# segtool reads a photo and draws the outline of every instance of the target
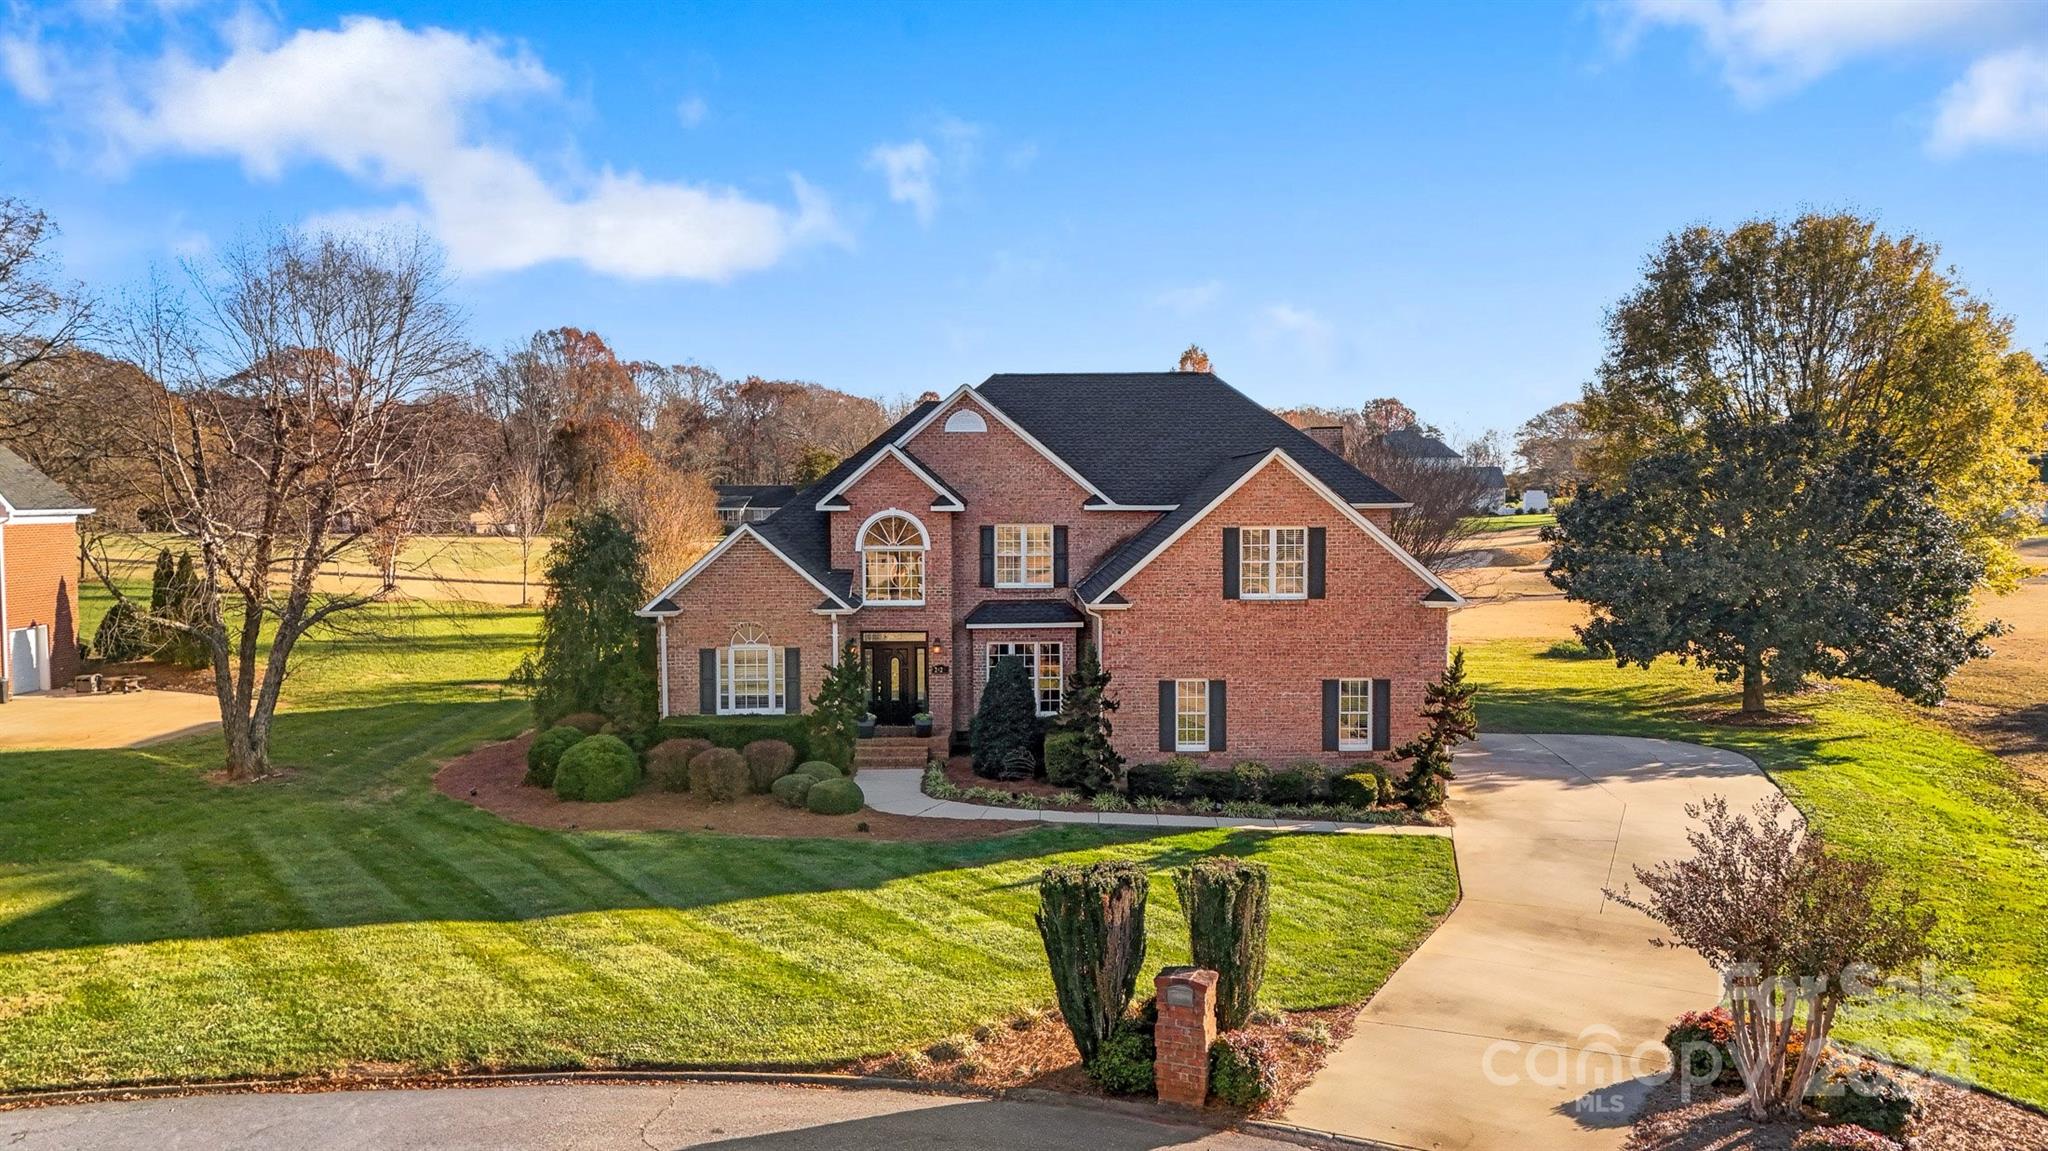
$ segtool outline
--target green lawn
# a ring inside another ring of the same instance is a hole
[[[1439,838],[1283,836],[1213,832],[1146,839],[1105,829],[1049,828],[985,843],[908,845],[837,841],[773,841],[675,833],[555,833],[512,825],[432,792],[433,762],[522,726],[524,707],[495,688],[532,635],[533,616],[510,610],[447,611],[417,606],[380,612],[380,630],[311,644],[277,731],[277,761],[296,770],[290,778],[230,789],[201,778],[218,760],[206,738],[132,752],[0,753],[0,1088],[329,1071],[364,1065],[428,1068],[604,1066],[627,1063],[825,1063],[929,1041],[1051,1001],[1032,913],[1035,873],[1050,860],[1126,856],[1161,869],[1211,851],[1257,856],[1274,871],[1272,955],[1264,999],[1286,1009],[1365,999],[1456,898],[1450,843]],[[1183,928],[1170,884],[1154,882],[1149,967],[1184,959]]]
[[[1810,726],[1761,728],[1703,724],[1687,715],[1733,707],[1732,694],[1703,674],[1665,661],[1646,671],[1616,669],[1608,661],[1546,658],[1540,644],[1503,641],[1468,648],[1484,728],[1508,731],[1636,734],[1687,740],[1743,751],[1767,769],[1814,825],[1845,847],[1886,860],[1915,880],[1940,914],[1941,977],[1959,980],[1967,995],[1957,1008],[1898,1003],[1848,1011],[1839,1031],[1848,1040],[1881,1044],[1921,1064],[1947,1068],[2037,1105],[2048,1105],[2048,1062],[2041,1028],[2048,1019],[2048,813],[2001,762],[1886,692],[1858,685],[1818,692],[1785,705],[1812,718]]]
[[[1475,517],[1469,522],[1476,532],[1486,533],[1528,528],[1541,528],[1555,523],[1555,515],[1551,513],[1531,513]]]

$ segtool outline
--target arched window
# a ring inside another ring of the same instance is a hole
[[[960,409],[949,415],[943,426],[945,432],[987,432],[987,421],[978,413],[970,410]]]
[[[862,553],[863,597],[871,605],[921,605],[924,599],[925,553],[928,548],[928,539],[921,525],[913,518],[901,512],[892,511],[877,514],[864,525],[857,548]]]
[[[784,710],[784,688],[781,661],[777,650],[769,645],[766,631],[755,623],[741,623],[734,630],[730,644],[719,652],[720,673],[718,710],[722,714],[779,713]]]

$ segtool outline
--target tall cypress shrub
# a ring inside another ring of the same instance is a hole
[[[1061,1013],[1085,1064],[1091,1063],[1122,1018],[1144,963],[1146,947],[1144,917],[1148,886],[1144,871],[1131,862],[1102,862],[1084,868],[1064,864],[1046,869],[1040,878],[1040,907],[1035,918],[1046,951]]]
[[[1106,692],[1112,676],[1100,664],[1094,644],[1084,640],[1074,672],[1068,678],[1061,711],[1056,722],[1060,730],[1073,733],[1081,763],[1081,778],[1075,782],[1088,794],[1115,790],[1123,781],[1123,760],[1113,747],[1113,726],[1109,717],[1118,707],[1118,702]]]
[[[1208,857],[1175,872],[1175,885],[1189,926],[1190,948],[1195,966],[1218,971],[1217,1016],[1219,1030],[1242,1028],[1254,1011],[1266,964],[1270,878],[1264,865],[1227,857]]]
[[[643,623],[634,614],[641,602],[646,572],[641,545],[629,525],[607,509],[576,516],[549,555],[546,572],[549,589],[543,612],[539,655],[522,671],[533,692],[532,701],[538,723],[544,728],[575,712],[600,712],[615,720],[634,721],[640,717],[611,715],[605,707],[636,710],[655,693],[639,680],[652,678],[641,658]]]
[[[1037,764],[1034,747],[1038,733],[1035,690],[1027,678],[1021,658],[999,659],[984,689],[970,730],[975,774],[994,779],[1027,778],[1036,773]]]
[[[857,645],[849,642],[828,670],[819,691],[812,699],[809,719],[810,749],[813,756],[831,763],[850,774],[853,768],[859,722],[866,713],[868,693]]]

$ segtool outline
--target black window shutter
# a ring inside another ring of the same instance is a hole
[[[1240,530],[1235,527],[1225,527],[1223,531],[1223,598],[1228,599],[1240,599]]]
[[[1325,587],[1326,529],[1322,527],[1310,527],[1307,532],[1307,596],[1311,599],[1325,598]]]
[[[1224,751],[1228,749],[1227,730],[1227,702],[1226,681],[1220,680],[1208,680],[1209,694],[1209,735],[1208,746],[1211,751]]]
[[[801,649],[797,647],[784,648],[784,713],[789,714],[801,714],[804,699],[801,672]]]
[[[979,530],[980,554],[980,563],[979,584],[983,587],[993,587],[995,580],[995,529],[993,525],[982,525]]]
[[[1374,750],[1387,750],[1390,746],[1390,681],[1376,678],[1372,683],[1371,745]]]
[[[717,681],[718,661],[717,649],[704,648],[699,650],[699,713],[705,715],[715,715],[718,709],[718,685]]]
[[[1053,540],[1053,583],[1055,587],[1066,587],[1068,583],[1068,528],[1063,525],[1056,525],[1052,528]]]
[[[1174,680],[1160,680],[1159,685],[1159,746],[1161,751],[1170,753],[1176,750],[1176,685]]]
[[[1339,750],[1339,709],[1340,685],[1337,679],[1324,679],[1322,683],[1322,750],[1333,752]]]

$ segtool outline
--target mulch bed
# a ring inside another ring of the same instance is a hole
[[[1626,1147],[1626,1151],[1789,1151],[1795,1138],[1811,1125],[1795,1122],[1757,1124],[1749,1119],[1741,1093],[1717,1093],[1685,1103],[1673,1081],[1651,1091]],[[2048,1151],[2048,1117],[1997,1097],[1905,1071],[1894,1072],[1919,1094],[1927,1110],[1906,1141],[1912,1151]]]
[[[991,1089],[1029,1087],[1102,1098],[1110,1097],[1081,1068],[1077,1049],[1056,1010],[1019,1016],[1005,1024],[987,1025],[920,1050],[866,1058],[836,1069],[844,1073],[970,1085]],[[1283,1057],[1274,1094],[1250,1113],[1257,1117],[1277,1116],[1323,1065],[1331,1052],[1351,1034],[1361,1006],[1347,1006],[1283,1013],[1263,1013],[1243,1030],[1270,1038]],[[1221,1114],[1237,1114],[1232,1108],[1213,1103],[1206,1109]]]
[[[731,804],[708,803],[689,794],[647,791],[609,803],[564,802],[547,789],[523,785],[526,749],[531,733],[512,740],[484,745],[444,765],[434,780],[440,793],[525,825],[560,830],[660,830],[705,831],[755,837],[865,839],[902,842],[978,840],[1037,827],[1012,821],[926,819],[867,811],[845,816],[826,816],[790,808],[767,796],[749,796]]]
[[[1056,804],[1050,801],[1052,797],[1075,789],[1058,787],[1039,779],[1017,780],[994,780],[977,775],[973,770],[971,756],[957,755],[946,760],[944,771],[946,780],[959,789],[982,788],[1008,793],[1013,796],[1030,796],[1040,801],[1036,808],[1043,810],[1082,812],[1096,810],[1090,802]],[[1446,813],[1439,809],[1418,813],[1397,806],[1381,805],[1374,812],[1395,817],[1384,822],[1424,826],[1449,826],[1451,821]],[[1163,812],[1169,814],[1217,815],[1215,809],[1175,804]]]

